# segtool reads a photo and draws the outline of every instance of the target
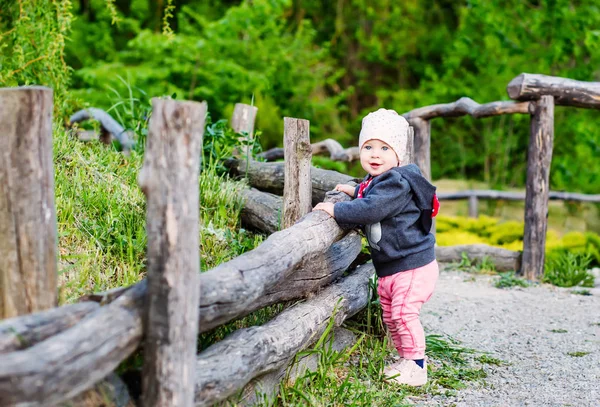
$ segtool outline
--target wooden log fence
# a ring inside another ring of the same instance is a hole
[[[150,132],[157,152],[149,146],[147,162],[139,180],[148,197],[149,278],[131,287],[87,297],[87,301],[38,312],[33,308],[23,311],[29,314],[0,321],[0,406],[42,406],[63,403],[103,380],[145,341],[146,362],[143,401],[146,405],[209,405],[223,400],[264,377],[280,377],[297,352],[312,344],[330,324],[337,325],[364,307],[368,298],[368,280],[373,273],[372,265],[363,266],[336,282],[355,260],[360,250],[360,238],[356,232],[341,229],[325,212],[310,212],[290,227],[281,230],[282,198],[251,189],[242,192],[245,200],[245,221],[273,233],[255,249],[194,278],[197,269],[192,252],[198,241],[182,242],[181,235],[199,235],[190,224],[197,223],[197,190],[193,190],[198,167],[199,143],[205,106],[192,113],[192,103],[169,101],[174,107],[155,115],[165,122]],[[510,96],[527,102],[503,102],[481,105],[464,98],[452,104],[416,109],[406,115],[415,131],[414,150],[422,165],[427,166],[429,119],[470,114],[476,117],[532,111],[530,154],[528,187],[525,197],[533,215],[525,222],[529,230],[528,247],[542,248],[548,199],[564,199],[596,202],[597,197],[548,191],[548,172],[552,148],[552,117],[554,103],[597,109],[597,84],[587,86],[550,77],[532,78],[525,75],[509,89]],[[39,144],[39,152],[20,168],[37,168],[37,182],[42,179],[43,199],[31,200],[27,193],[7,194],[14,186],[7,153],[0,164],[0,184],[11,201],[0,204],[0,224],[9,225],[15,210],[31,204],[44,216],[36,221],[48,226],[50,239],[43,238],[50,254],[28,270],[41,270],[50,287],[45,293],[34,290],[36,298],[50,292],[53,299],[38,310],[52,308],[56,300],[56,242],[51,157],[49,132],[51,97],[44,88],[0,89],[2,106],[11,97],[18,107],[0,112],[0,123],[4,129],[17,117],[44,118],[38,125],[19,126],[19,136],[28,135]],[[195,356],[195,336],[268,305],[308,296],[309,300],[288,309],[263,326],[242,329]],[[529,277],[538,277],[543,258],[538,251],[525,254],[483,246],[436,249],[439,261],[457,261],[465,250],[476,259],[494,255],[505,268],[518,268],[520,260]],[[236,159],[226,162],[231,171],[247,173],[252,185],[277,193],[283,192],[284,164],[247,161],[247,172]],[[350,199],[342,193],[327,193],[338,183],[356,183],[355,178],[339,173],[311,168],[312,201]],[[9,253],[11,228],[0,228],[2,257]],[[0,268],[2,304],[6,304],[9,267]],[[460,199],[458,195],[482,198],[493,195],[490,191],[467,191],[445,198]],[[152,203],[150,189],[160,190],[167,184],[174,189]],[[177,165],[167,163],[167,157],[180,160],[182,174],[175,174]],[[175,136],[167,151],[158,139]],[[189,277],[187,290],[182,289],[183,276]],[[180,190],[192,188],[190,193],[182,196]],[[316,296],[311,294],[333,282]],[[510,192],[497,194],[516,199]],[[179,320],[173,315],[182,312]],[[35,107],[41,101],[43,108]]]

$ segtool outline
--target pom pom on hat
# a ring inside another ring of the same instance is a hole
[[[409,124],[406,119],[393,110],[382,108],[374,112],[367,114],[362,121],[362,125],[359,137],[359,150],[361,150],[364,144],[368,141],[374,139],[380,140],[388,144],[396,154],[400,162],[403,160],[406,155],[407,143]]]

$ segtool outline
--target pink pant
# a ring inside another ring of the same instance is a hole
[[[383,319],[391,333],[394,344],[400,356],[407,359],[423,359],[425,354],[425,334],[419,319],[419,315],[422,305],[429,300],[433,292],[439,273],[438,263],[435,261],[418,268],[397,273],[394,275],[378,278],[378,292],[383,312]]]

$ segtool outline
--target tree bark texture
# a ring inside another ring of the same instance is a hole
[[[303,216],[311,211],[312,207],[311,203],[312,199],[311,168],[311,160],[312,156],[310,144],[309,121],[300,119],[284,117],[284,138],[285,160],[283,202],[283,229],[292,225]]]
[[[521,252],[489,246],[484,244],[475,244],[473,245],[439,246],[435,247],[437,262],[444,263],[460,262],[462,259],[462,254],[465,253],[470,260],[481,262],[486,258],[492,261],[497,271],[519,271],[521,264]]]
[[[282,196],[284,184],[284,163],[280,162],[274,163],[270,163],[250,161],[246,168],[246,162],[242,160],[230,159],[225,162],[225,164],[233,175],[246,176],[250,185],[262,191],[268,192]],[[311,166],[312,194],[312,204],[315,205],[324,200],[327,192],[333,190],[338,183],[346,183],[351,184],[362,181],[361,180],[345,174],[330,170],[318,169]]]
[[[0,407],[18,406],[39,407],[51,406],[70,399],[88,389],[108,375],[127,357],[133,353],[139,345],[143,334],[142,317],[147,282],[143,281],[133,287],[110,304],[102,307],[72,327],[25,350],[0,355]]]
[[[470,115],[476,118],[480,118],[508,114],[528,114],[528,102],[519,103],[508,101],[503,101],[488,103],[482,105],[467,97],[463,97],[452,103],[431,105],[415,109],[403,114],[408,121],[417,118],[428,120],[438,117],[456,117]]]
[[[522,73],[516,77],[508,84],[507,89],[508,94],[511,99],[520,100],[535,100],[539,99],[544,95],[554,96],[554,104],[558,105],[579,107],[596,109],[600,109],[600,82],[585,82],[566,78],[535,74]]]
[[[266,324],[239,330],[199,354],[196,366],[196,406],[209,406],[230,396],[241,389],[253,379],[268,372],[276,371],[290,362],[294,355],[316,341],[325,330],[332,317],[336,326],[366,306],[369,293],[368,281],[375,271],[371,264],[360,267],[349,276],[323,290],[320,294],[283,312]]]
[[[199,296],[198,284],[199,264],[199,164],[207,107],[206,103],[182,102],[155,98],[143,166],[140,175],[140,185],[147,198],[147,230],[148,240],[147,261],[148,299],[145,314],[147,331],[144,345],[143,406],[191,406],[193,402],[193,389],[194,377],[193,360],[196,354],[196,348]]]
[[[522,272],[527,279],[536,280],[543,276],[544,269],[545,247],[547,224],[549,192],[549,179],[553,147],[554,125],[554,97],[545,95],[538,101],[531,103],[532,111],[530,136],[528,154],[525,211],[525,227],[523,243],[523,257]]]
[[[72,304],[36,313],[4,320],[0,324],[0,353],[7,353],[28,348],[53,336],[68,329],[99,308],[99,304],[92,302],[84,302],[82,303]]]
[[[53,94],[51,89],[42,87],[0,88],[0,127],[3,133],[0,140],[0,319],[41,311],[56,306],[57,300],[57,230],[54,197],[54,177],[52,155],[52,124]]]

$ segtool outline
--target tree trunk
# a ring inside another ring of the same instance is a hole
[[[199,162],[207,107],[206,103],[182,102],[154,98],[153,103],[153,113],[150,123],[143,168],[140,173],[140,185],[147,198],[148,272],[148,291],[145,315],[146,325],[146,336],[144,345],[143,406],[191,406],[193,402],[193,385],[194,381],[193,360],[196,354],[196,348],[199,296],[198,284],[199,262]]]
[[[53,94],[51,89],[40,87],[0,88],[0,126],[2,133],[0,140],[0,240],[0,319],[36,312],[56,306],[57,300],[57,230],[54,197],[54,179],[52,155],[52,124]]]
[[[530,280],[536,280],[542,277],[544,272],[545,244],[546,239],[549,192],[549,177],[552,157],[554,126],[554,101],[552,96],[542,96],[540,100],[531,103],[532,110],[531,127],[528,154],[527,177],[525,211],[525,227],[523,243],[523,275]]]
[[[283,211],[283,229],[292,225],[303,216],[311,211],[312,190],[310,169],[311,171],[311,154],[309,124],[307,120],[285,117],[284,122],[285,168],[284,172]]]
[[[600,109],[600,82],[585,82],[566,78],[535,74],[522,73],[516,77],[508,84],[507,89],[508,94],[511,99],[522,100],[535,100],[539,99],[544,95],[554,96],[554,105],[573,106],[587,108]]]
[[[209,406],[228,397],[248,384],[251,380],[268,372],[276,371],[290,362],[294,355],[319,339],[333,316],[335,326],[339,326],[343,321],[366,306],[369,293],[369,279],[374,273],[373,265],[364,265],[339,282],[325,289],[318,295],[283,312],[266,324],[239,330],[223,340],[213,345],[198,355],[196,370],[196,406]]]

